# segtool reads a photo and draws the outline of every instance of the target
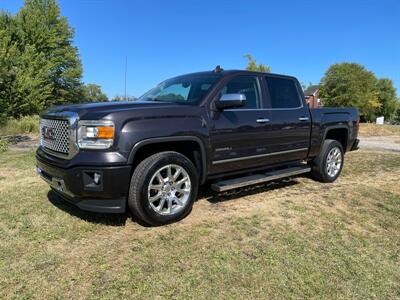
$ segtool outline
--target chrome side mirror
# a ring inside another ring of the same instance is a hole
[[[231,108],[241,107],[245,105],[246,100],[246,96],[244,94],[234,93],[236,94],[231,93],[233,94],[226,94],[222,95],[220,99],[215,102],[216,108],[220,109],[221,110]]]

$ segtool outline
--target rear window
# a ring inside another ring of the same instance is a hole
[[[273,77],[265,77],[270,95],[270,102],[271,108],[296,108],[301,106],[301,104],[297,89],[294,81],[290,79],[281,78]]]

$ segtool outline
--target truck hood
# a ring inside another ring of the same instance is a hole
[[[105,102],[87,103],[75,104],[56,106],[48,111],[55,112],[60,112],[69,111],[78,113],[82,111],[106,111],[108,112],[121,110],[132,109],[145,108],[161,106],[163,107],[173,105],[178,105],[172,102],[150,101],[126,101],[122,102],[117,101],[113,102]]]
[[[125,102],[107,102],[89,103],[66,105],[58,106],[54,107],[45,113],[46,114],[69,112],[74,112],[78,114],[81,119],[101,119],[107,115],[116,113],[129,111],[132,112],[139,110],[159,109],[166,110],[179,110],[183,109],[187,110],[187,108],[193,108],[193,106],[186,105],[182,104],[177,104],[172,102],[150,101],[127,101]]]

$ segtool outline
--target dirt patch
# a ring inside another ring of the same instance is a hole
[[[367,136],[365,137],[374,136],[400,136],[400,125],[386,125],[388,124],[382,125],[378,125],[371,123],[361,123],[359,127],[359,134],[362,136]]]
[[[39,139],[37,135],[17,135],[13,136],[6,136],[2,138],[6,139],[9,142],[10,146],[10,150],[19,151],[29,151],[34,149],[38,147],[39,141]]]
[[[385,150],[388,151],[400,152],[400,145],[398,136],[361,136],[360,139],[360,148],[367,149]]]

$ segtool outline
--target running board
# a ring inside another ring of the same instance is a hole
[[[274,180],[283,178],[297,175],[310,172],[311,168],[306,165],[302,166],[298,166],[280,170],[275,171],[271,171],[263,174],[251,175],[243,177],[226,180],[220,181],[215,183],[211,185],[211,189],[217,192],[221,192],[242,187],[252,185],[258,184]]]

